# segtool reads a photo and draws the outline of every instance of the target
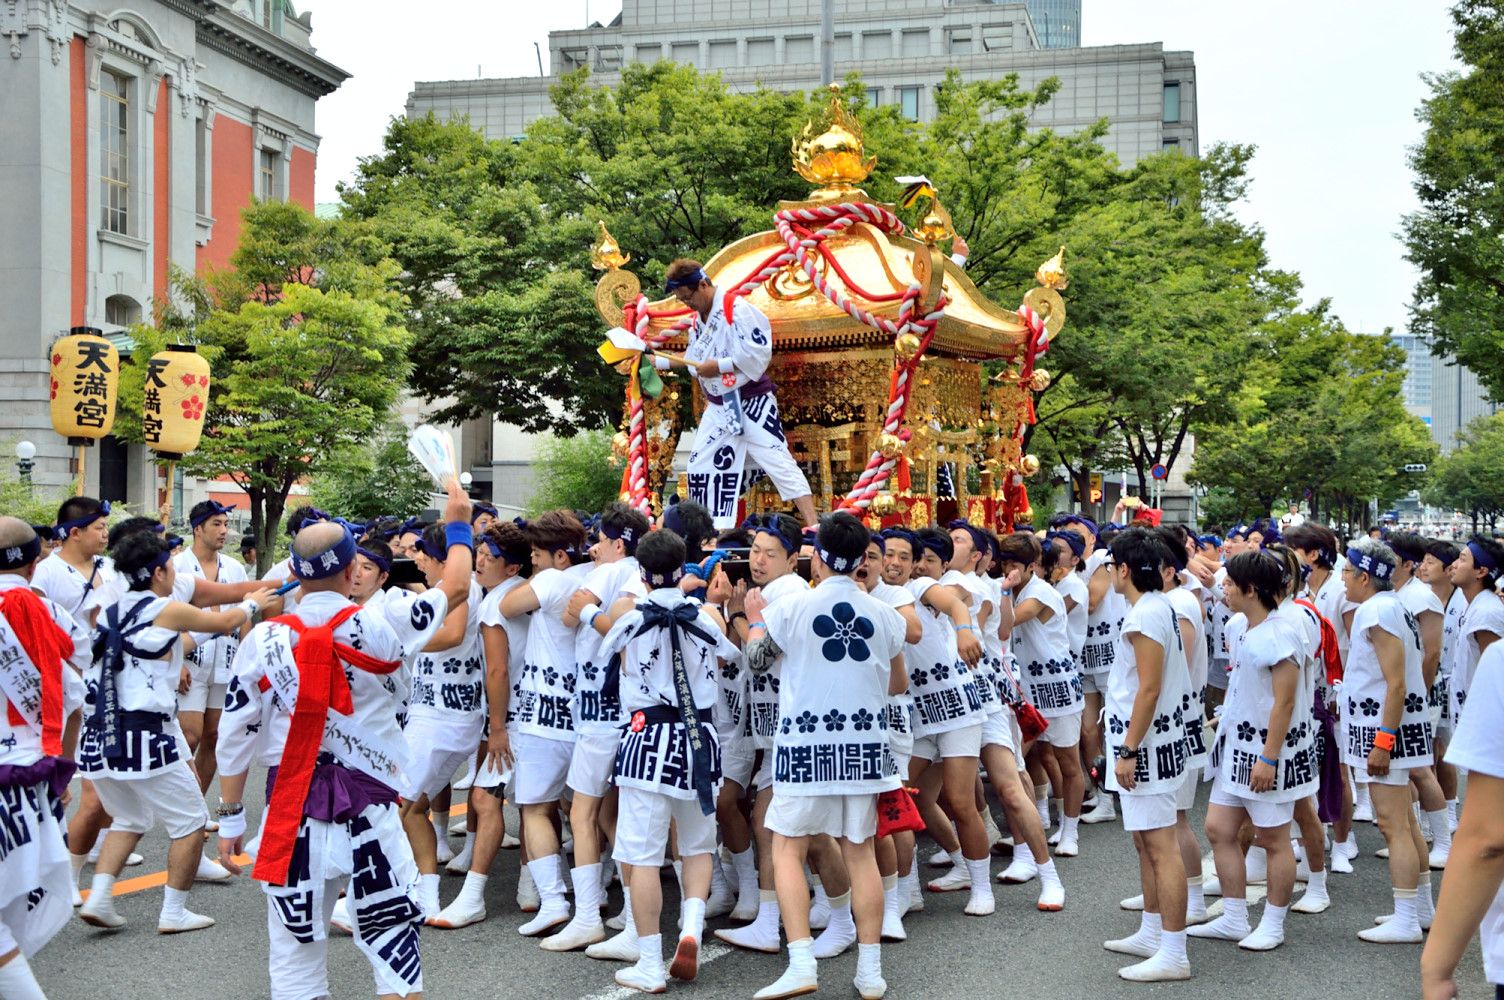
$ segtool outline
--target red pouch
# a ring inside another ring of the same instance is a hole
[[[881,837],[904,831],[919,832],[925,830],[925,824],[919,813],[914,797],[917,793],[914,789],[902,787],[880,793],[877,802],[877,825],[876,836]]]

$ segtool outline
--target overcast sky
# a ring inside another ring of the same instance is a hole
[[[1421,135],[1413,112],[1427,91],[1420,75],[1454,67],[1447,4],[1440,0],[1213,0],[1083,0],[1083,43],[1099,45],[1162,41],[1167,49],[1190,49],[1196,56],[1201,144],[1225,141],[1256,144],[1251,194],[1242,216],[1266,229],[1273,264],[1302,274],[1309,299],[1331,296],[1338,314],[1355,330],[1405,329],[1414,274],[1396,237],[1400,217],[1415,206],[1406,151]],[[547,32],[609,20],[621,10],[621,0],[559,0],[541,5],[512,0],[428,0],[397,18],[391,0],[304,0],[297,9],[312,11],[314,43],[322,56],[354,74],[337,93],[319,101],[317,127],[323,137],[317,171],[317,200],[336,201],[335,184],[350,177],[359,157],[377,152],[389,117],[400,114],[414,80],[537,75],[536,40],[548,65]]]

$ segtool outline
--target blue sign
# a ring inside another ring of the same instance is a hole
[[[1163,480],[1167,478],[1168,474],[1168,470],[1166,466],[1162,464],[1155,464],[1150,471],[1151,477],[1156,480]]]

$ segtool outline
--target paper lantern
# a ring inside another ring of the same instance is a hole
[[[148,360],[144,382],[143,415],[143,433],[146,444],[161,458],[175,460],[196,449],[199,442],[209,398],[210,380],[210,364],[189,345],[171,345]]]
[[[117,350],[95,327],[73,327],[67,336],[61,337],[53,344],[50,357],[50,410],[53,429],[72,445],[88,445],[110,433],[115,419],[118,386],[119,358]]]

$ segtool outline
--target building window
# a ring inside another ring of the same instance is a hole
[[[981,30],[983,50],[987,52],[1004,51],[1013,48],[1013,27],[1011,23],[984,25]]]
[[[719,40],[709,42],[709,69],[722,69],[735,67],[737,59],[737,42],[733,40]]]
[[[1178,152],[1180,149],[1180,138],[1166,138],[1162,140],[1162,151],[1174,151]]]
[[[902,56],[906,58],[924,57],[930,55],[930,33],[928,29],[907,29],[902,32]]]
[[[100,166],[101,190],[101,228],[112,233],[129,234],[130,170],[129,154],[130,132],[130,78],[107,70],[101,73],[100,94],[101,161]]]
[[[262,26],[270,31],[273,27],[274,19],[274,10],[277,5],[278,0],[263,0],[262,5]]]
[[[674,62],[683,65],[698,65],[700,48],[698,41],[686,43],[672,43],[671,48],[671,57]]]
[[[588,65],[589,53],[588,47],[575,47],[573,48],[559,50],[564,72],[571,72]]]
[[[1180,83],[1165,83],[1163,91],[1163,122],[1168,123],[1177,123],[1181,121],[1180,98]]]
[[[814,37],[810,36],[797,36],[786,38],[784,60],[785,64],[793,65],[810,64],[815,61]]]
[[[881,32],[864,32],[862,38],[863,56],[864,60],[878,60],[891,58],[893,52],[892,33],[887,31]]]
[[[969,27],[953,28],[948,31],[948,51],[950,55],[968,55],[973,53],[972,40],[972,31]]]
[[[834,38],[833,56],[835,62],[845,62],[850,61],[854,58],[853,39],[851,34],[836,34]]]
[[[620,71],[622,63],[622,50],[620,45],[609,45],[598,48],[596,52],[596,67],[597,71],[609,72]]]
[[[635,47],[635,59],[638,63],[651,64],[656,62],[662,58],[662,46],[658,44],[640,44]]]
[[[280,157],[278,153],[272,150],[263,149],[259,151],[258,168],[258,195],[264,201],[280,200],[280,188],[279,177]]]
[[[754,66],[772,65],[775,61],[775,40],[770,38],[747,39],[747,65]]]
[[[902,116],[916,122],[919,118],[919,102],[920,88],[916,86],[905,86],[897,88],[900,108]]]
[[[195,202],[197,215],[209,215],[208,166],[208,133],[207,122],[201,118],[195,120]]]
[[[141,321],[142,314],[141,307],[137,302],[128,296],[122,295],[112,295],[107,298],[105,304],[105,320],[108,325],[119,327],[126,327]]]
[[[874,108],[879,107],[881,103],[882,88],[874,87],[868,87],[865,92],[867,106]]]

